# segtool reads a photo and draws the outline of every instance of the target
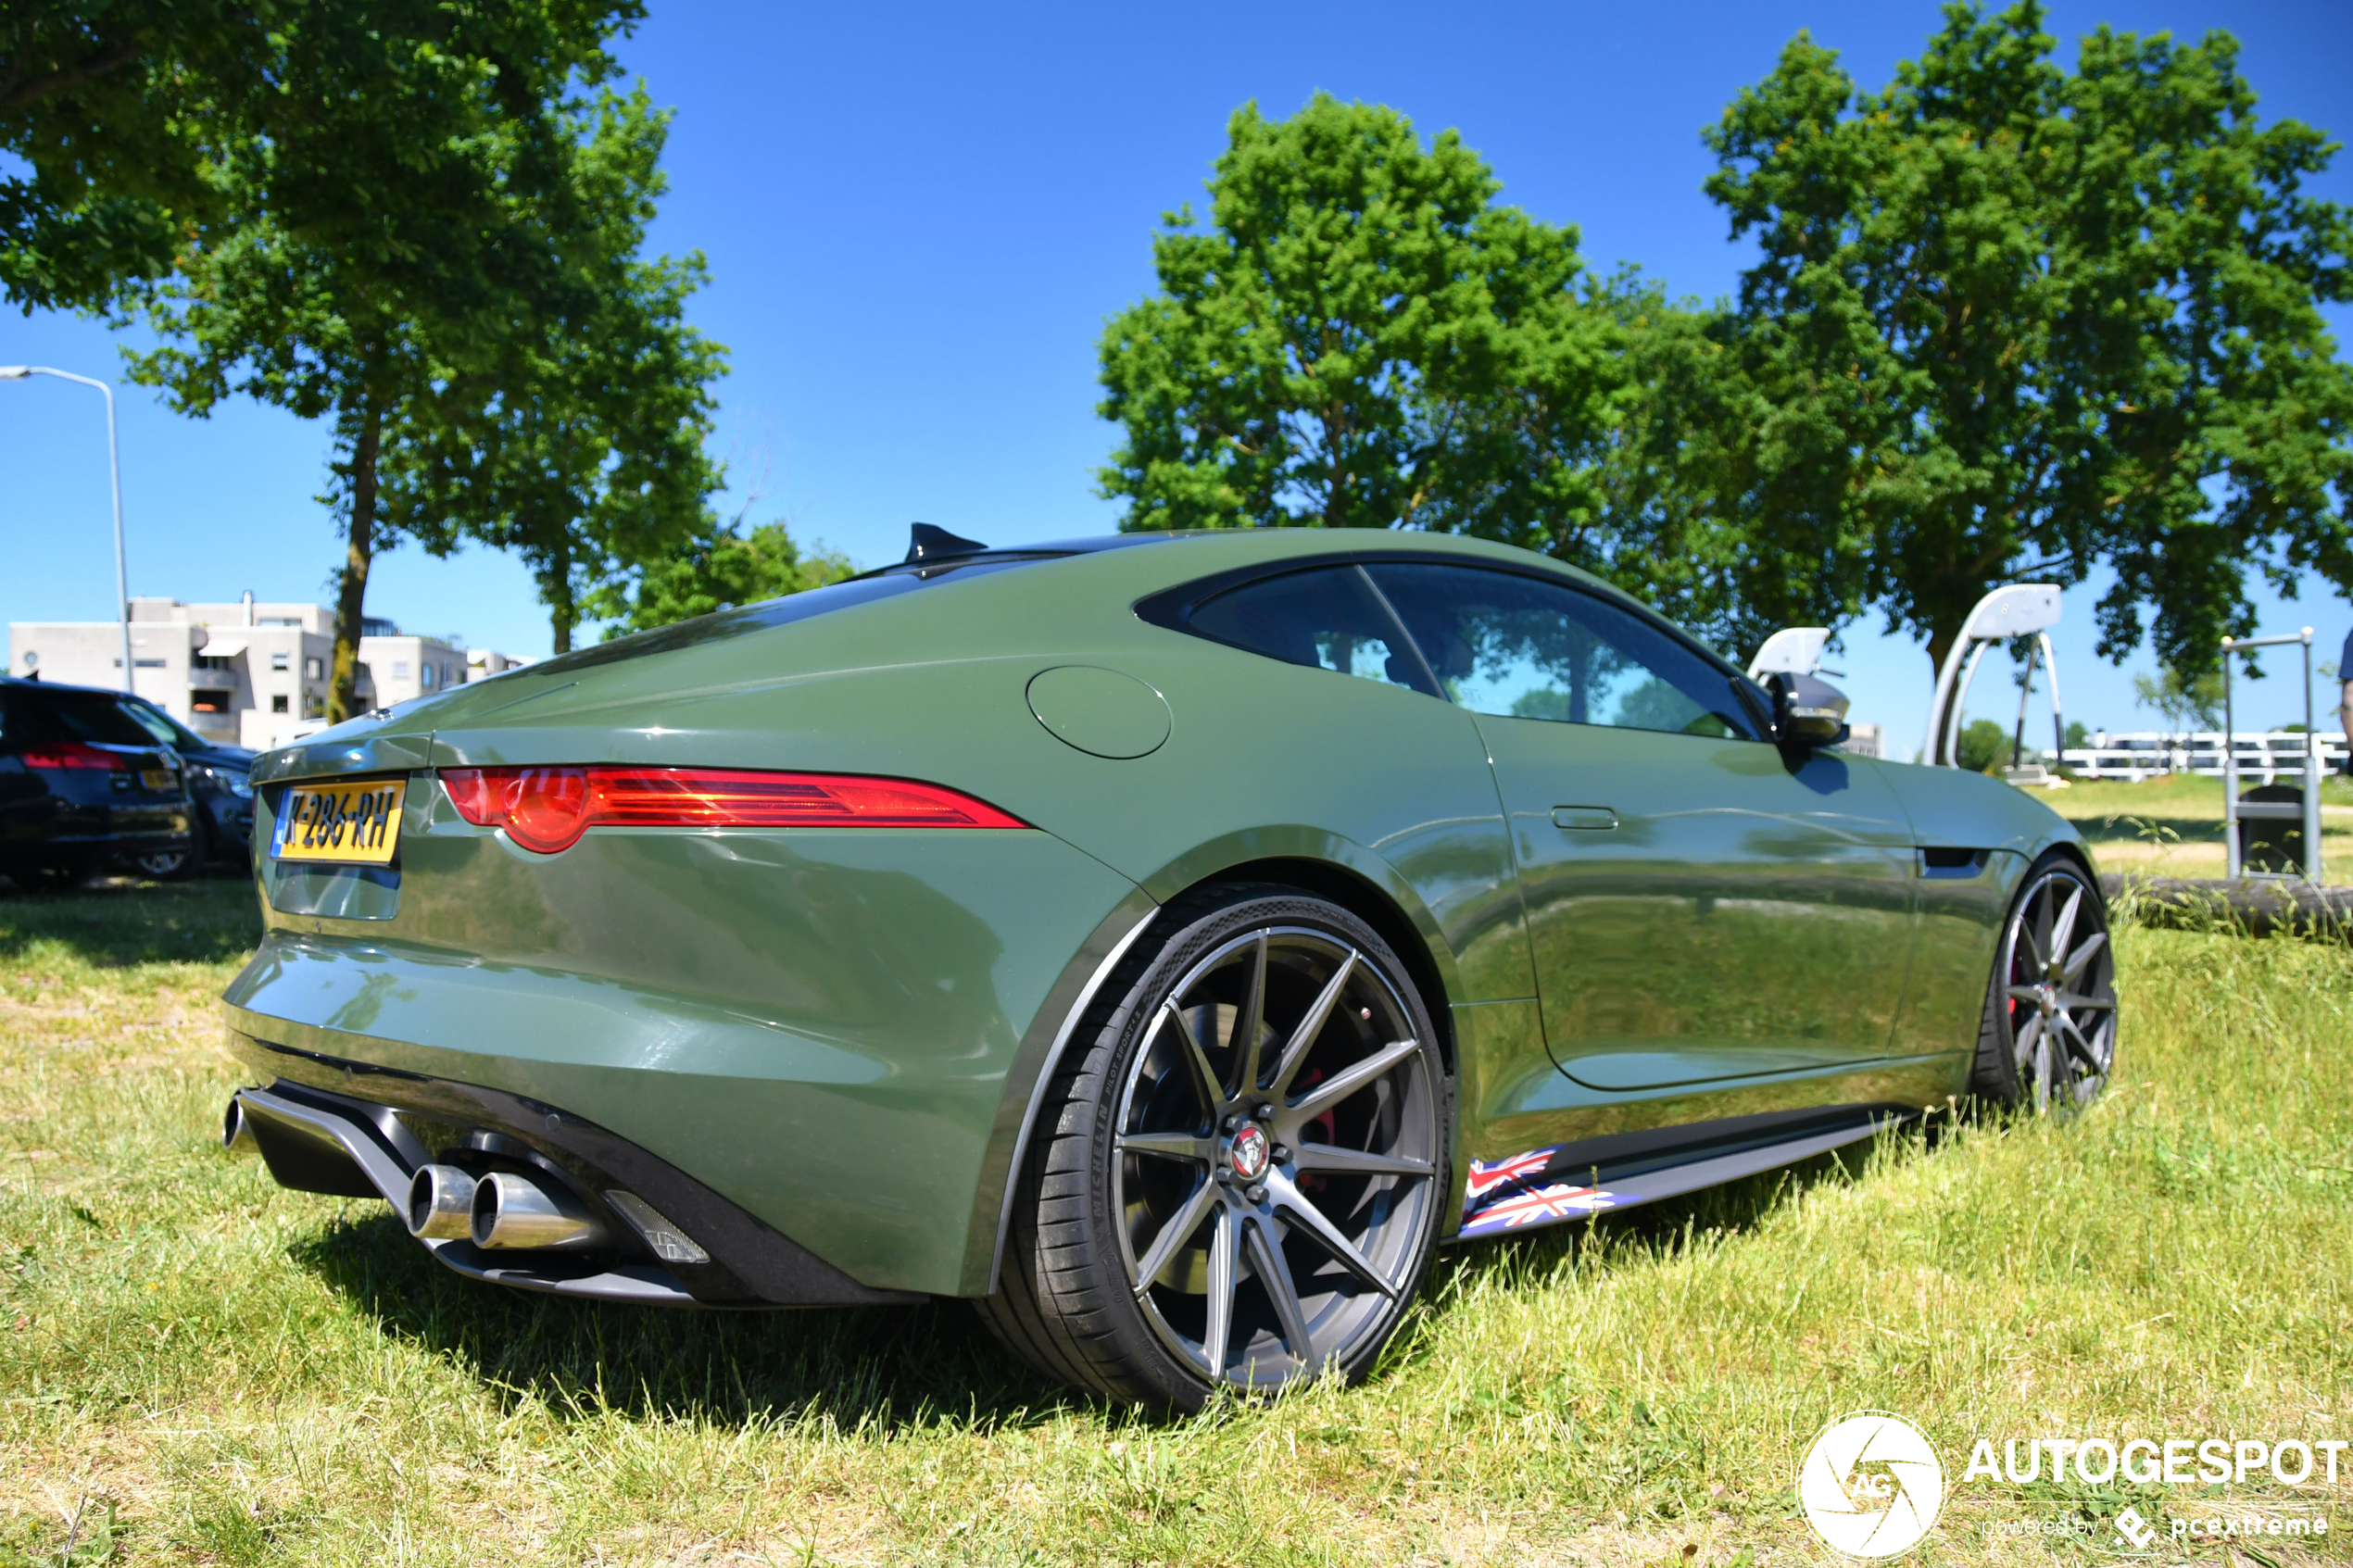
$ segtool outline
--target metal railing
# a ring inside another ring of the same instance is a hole
[[[2088,779],[2138,781],[2169,773],[2189,773],[2220,778],[2226,774],[2226,760],[2234,760],[2240,779],[2270,784],[2284,776],[2295,783],[2303,777],[2309,739],[2304,733],[2287,732],[2236,732],[2226,737],[2220,732],[2171,733],[2146,732],[2101,736],[2096,746],[2063,749],[2060,760],[2079,776]],[[2325,771],[2342,771],[2349,750],[2344,736],[2322,732],[2318,738]]]

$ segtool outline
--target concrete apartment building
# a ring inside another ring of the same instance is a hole
[[[333,652],[333,612],[317,605],[257,603],[249,596],[238,604],[191,604],[170,598],[140,597],[132,599],[132,689],[208,739],[262,750],[283,744],[324,719]],[[359,694],[367,706],[387,706],[500,672],[522,662],[487,650],[471,650],[449,639],[404,633],[390,621],[369,618],[359,646]],[[7,671],[68,684],[120,688],[120,633],[114,622],[11,622]]]

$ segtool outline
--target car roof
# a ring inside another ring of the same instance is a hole
[[[931,578],[954,574],[960,567],[1001,566],[1088,557],[1145,545],[1177,546],[1166,555],[1151,552],[1152,568],[1168,587],[1237,568],[1297,559],[1337,559],[1380,555],[1460,558],[1492,566],[1565,578],[1656,615],[1636,596],[1582,569],[1516,546],[1460,535],[1402,528],[1254,527],[1126,533],[994,546],[887,564],[849,581],[905,575]],[[1203,557],[1244,557],[1233,562],[1205,560]]]
[[[44,680],[33,680],[12,676],[0,675],[0,687],[21,688],[37,692],[71,692],[89,693],[120,699],[132,697],[133,694],[113,687],[101,687]]]

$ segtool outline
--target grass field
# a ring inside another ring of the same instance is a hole
[[[1445,1257],[1426,1304],[1371,1383],[1170,1424],[1077,1401],[1013,1368],[961,1306],[733,1317],[596,1308],[491,1290],[437,1270],[379,1205],[288,1194],[214,1145],[220,1105],[239,1076],[218,1042],[212,1000],[258,935],[249,890],[220,883],[0,898],[0,1561],[100,1562],[527,1562],[1802,1563],[1831,1561],[1793,1513],[1795,1458],[1829,1417],[1869,1406],[1910,1416],[1938,1443],[1954,1478],[1977,1436],[2353,1437],[2351,952],[2322,944],[2144,930],[2120,935],[2126,1040],[2114,1091],[2074,1124],[1952,1122],[1887,1136],[1860,1152],[1667,1206]],[[2205,1492],[1961,1486],[1917,1562],[2087,1562],[2084,1548],[1985,1535],[1989,1520],[2109,1512],[2127,1495],[2160,1520]],[[2239,1562],[2345,1561],[2353,1526],[2344,1485],[2304,1494],[2334,1507],[2333,1536]]]
[[[2222,830],[2223,792],[2221,780],[2181,773],[2135,783],[2082,781],[2067,788],[2034,792],[2062,815],[2075,822],[2108,870],[2194,878],[2221,878],[2227,872],[2226,846]],[[2337,774],[2323,782],[2322,837],[2324,872],[2334,882],[2353,882],[2353,781]]]

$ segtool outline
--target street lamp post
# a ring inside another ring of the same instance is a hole
[[[106,398],[113,510],[114,544],[118,585],[117,598],[123,687],[127,693],[133,690],[133,661],[130,625],[115,403],[111,388],[106,382],[46,367],[28,366],[0,366],[0,380],[19,380],[36,374],[51,376],[98,389]]]

